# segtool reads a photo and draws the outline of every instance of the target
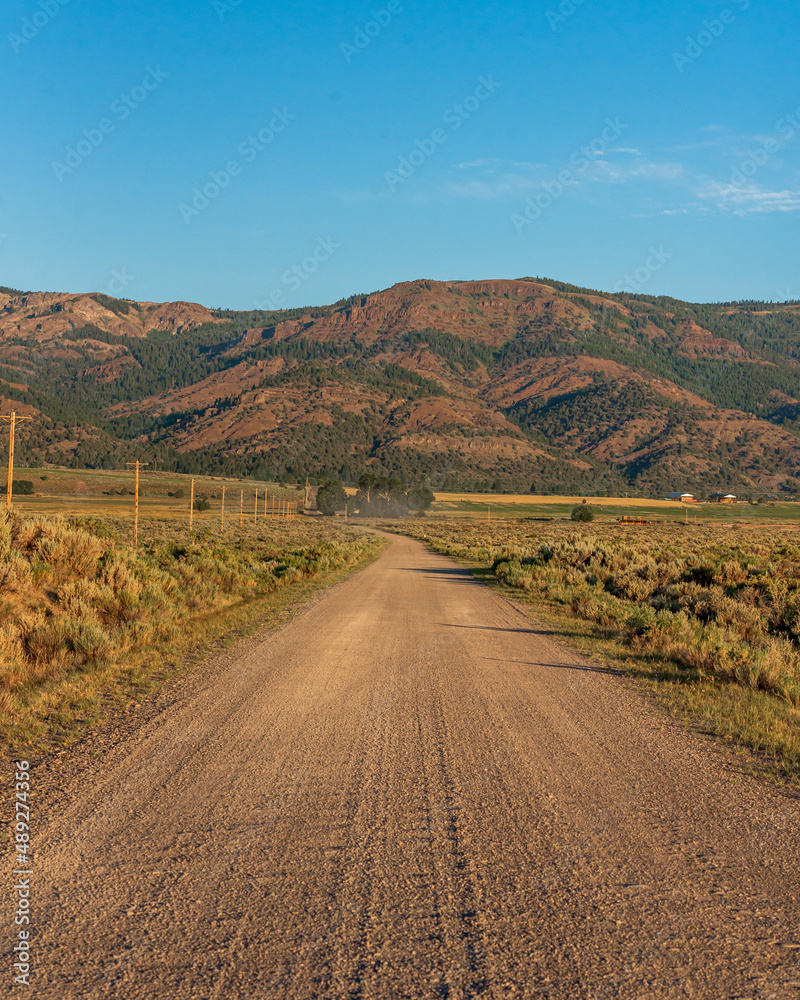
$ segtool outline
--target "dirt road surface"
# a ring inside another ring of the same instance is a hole
[[[331,591],[287,626],[253,645],[189,698],[148,723],[137,736],[110,752],[91,778],[71,789],[65,807],[35,823],[33,987],[12,987],[10,905],[5,906],[3,995],[52,1000],[95,998],[187,1000],[191,998],[556,998],[560,999],[787,998],[800,996],[800,811],[797,800],[735,771],[726,758],[659,715],[622,681],[576,655],[454,564],[408,539],[397,539],[378,562]]]

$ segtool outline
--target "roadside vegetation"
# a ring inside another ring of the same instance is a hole
[[[569,628],[594,648],[621,661],[628,671],[656,686],[661,693],[709,732],[741,741],[770,757],[787,773],[800,778],[800,530],[793,527],[719,527],[675,524],[626,527],[614,524],[537,523],[529,521],[497,521],[489,525],[463,521],[429,520],[392,528],[419,538],[436,550],[471,565],[478,576],[512,591],[560,619],[562,631],[566,614],[585,623],[583,628]]]
[[[202,527],[190,537],[183,524],[153,521],[140,526],[140,537],[147,540],[137,550],[130,547],[130,524],[109,519],[22,515],[0,512],[0,736],[13,746],[38,745],[74,735],[81,721],[90,723],[100,716],[104,700],[151,687],[152,676],[164,667],[167,652],[176,664],[195,642],[225,633],[232,611],[247,605],[250,619],[264,608],[361,564],[382,548],[382,539],[311,519],[268,521],[233,528],[224,535]]]
[[[397,477],[386,477],[367,473],[358,478],[356,495],[348,498],[344,485],[334,479],[324,479],[318,490],[316,500],[318,509],[325,515],[331,515],[340,510],[346,510],[348,514],[366,517],[403,517],[411,513],[422,514],[430,508],[435,498],[433,492],[426,486],[416,485],[409,487]]]

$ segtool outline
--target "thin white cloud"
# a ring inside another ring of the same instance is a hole
[[[480,160],[458,163],[455,168],[462,175],[446,184],[445,190],[450,196],[481,200],[526,197],[532,193],[551,188],[556,180],[564,188],[576,188],[589,183],[608,184],[622,184],[639,181],[676,181],[682,176],[683,166],[674,162],[654,162],[644,159],[637,150],[608,150],[613,155],[599,154],[590,160],[582,155],[579,160],[558,166],[547,164],[514,161]],[[631,161],[630,153],[638,158]],[[564,173],[570,176],[564,181]],[[471,171],[475,176],[467,177]]]
[[[543,190],[550,179],[549,175],[542,177],[512,172],[497,174],[485,172],[483,176],[472,179],[458,179],[447,182],[444,187],[444,192],[453,197],[477,200],[501,200],[509,198],[524,198],[535,192]],[[576,178],[562,186],[566,187],[578,186],[580,182]]]
[[[638,180],[651,180],[674,181],[678,180],[683,176],[684,170],[681,164],[667,161],[660,162],[641,159],[632,163],[628,161],[622,163],[605,161],[595,164],[595,170],[587,171],[594,180],[621,183]]]
[[[487,167],[494,165],[504,162],[496,158],[490,158],[486,159],[479,159],[472,161],[467,161],[456,164],[456,169],[471,169]]]
[[[741,214],[800,211],[799,177],[795,171],[789,172],[778,150],[788,140],[782,139],[777,150],[770,150],[767,160],[755,159],[757,176],[739,177],[753,158],[752,149],[764,149],[764,136],[748,138],[721,124],[710,124],[694,132],[693,142],[683,146],[674,146],[654,156],[646,155],[638,147],[613,146],[591,153],[585,147],[563,158],[546,163],[505,159],[497,156],[478,157],[448,166],[444,178],[438,169],[419,168],[394,188],[337,192],[342,200],[353,205],[384,202],[398,196],[419,204],[441,197],[477,202],[519,203],[543,193],[585,190],[588,197],[598,197],[602,188],[621,190],[613,195],[632,218],[691,215],[725,212]],[[748,159],[740,151],[746,148]]]
[[[779,190],[766,190],[752,181],[745,185],[724,184],[713,182],[697,192],[699,197],[712,201],[720,210],[731,211],[738,215],[773,212],[791,212],[800,210],[800,191],[786,188]]]

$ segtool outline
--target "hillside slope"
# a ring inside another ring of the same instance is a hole
[[[800,307],[795,303],[690,304],[667,298],[597,293],[546,279],[410,282],[326,306],[272,313],[211,310],[193,303],[137,303],[100,296],[0,291],[0,407],[25,405],[40,416],[19,429],[23,460],[107,465],[147,454],[180,471],[226,471],[290,477],[331,472],[351,480],[368,468],[428,482],[438,488],[569,490],[631,489],[662,493],[667,489],[795,492],[800,482]]]

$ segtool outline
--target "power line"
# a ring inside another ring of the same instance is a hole
[[[12,502],[13,480],[14,445],[15,439],[15,425],[17,420],[27,420],[34,419],[30,416],[17,416],[16,412],[12,411],[10,415],[1,415],[0,419],[7,420],[10,422],[10,431],[7,488],[7,509],[11,510]]]
[[[126,466],[135,466],[135,495],[134,518],[134,537],[133,541],[134,547],[137,547],[138,537],[139,494],[139,469],[150,464],[148,463],[143,463],[138,460],[134,462],[126,463]]]

